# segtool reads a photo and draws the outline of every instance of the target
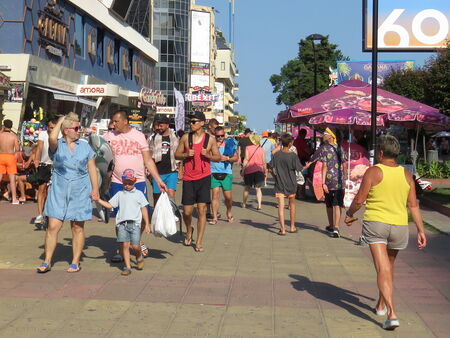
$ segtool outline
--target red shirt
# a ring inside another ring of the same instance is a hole
[[[204,133],[202,141],[197,144],[192,145],[194,152],[194,157],[189,157],[184,160],[184,170],[183,181],[191,181],[198,180],[211,175],[211,167],[210,160],[200,154],[203,148],[203,144],[205,141],[205,137],[206,133]]]

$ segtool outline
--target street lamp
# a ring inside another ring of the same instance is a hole
[[[318,34],[312,34],[308,36],[305,39],[311,41],[313,47],[314,63],[314,95],[318,94],[317,93],[317,63],[316,56],[315,41],[322,41],[327,38],[326,37],[322,35]]]
[[[319,41],[322,42],[326,37],[322,35],[315,33],[317,34],[312,34],[306,37],[306,40],[312,41],[311,42],[313,46],[314,64],[314,95],[318,94],[317,93],[317,63],[316,56],[315,41]],[[315,151],[316,148],[316,131],[314,127],[313,131],[313,135],[314,145],[313,147]]]

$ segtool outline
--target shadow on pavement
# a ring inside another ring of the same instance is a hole
[[[302,229],[314,231],[321,233],[327,236],[328,237],[330,237],[330,234],[325,230],[313,225],[308,224],[304,224],[302,223],[300,227],[300,229]],[[341,232],[341,237],[338,239],[343,239],[351,242],[355,244],[355,245],[359,245],[360,244],[359,241],[353,240],[353,239],[342,235],[342,233]]]
[[[240,219],[240,223],[245,225],[249,225],[258,229],[261,229],[275,234],[278,233],[279,229],[279,227],[268,224],[261,223],[252,221],[251,219]],[[278,224],[276,223],[274,223],[274,225]]]
[[[54,264],[57,262],[66,262],[70,265],[72,258],[72,249],[71,245],[65,245],[61,243],[57,243],[52,259],[52,264]],[[43,249],[42,253],[39,257],[39,259],[43,261],[45,258],[44,245],[40,245],[39,248]],[[81,262],[84,255],[83,254],[80,260]]]
[[[356,316],[380,326],[381,324],[360,310],[360,308],[365,310],[372,311],[372,308],[368,305],[360,301],[359,297],[365,298],[366,300],[375,301],[375,299],[363,295],[325,282],[311,281],[308,277],[290,274],[289,277],[295,280],[291,282],[293,288],[299,291],[305,291],[307,292],[316,298],[336,305],[346,310],[353,315]]]

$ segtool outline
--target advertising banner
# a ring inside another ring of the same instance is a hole
[[[185,103],[184,98],[181,92],[179,91],[174,87],[174,91],[176,103],[175,125],[175,127],[176,131],[180,130],[184,130],[185,128],[185,107],[184,109]]]
[[[215,102],[214,109],[216,110],[223,111],[224,109],[224,84],[220,82],[215,82],[215,86],[217,97],[217,101]]]
[[[143,124],[145,121],[147,117],[147,109],[143,108],[130,108],[128,114],[128,118],[130,126],[140,131],[143,131]]]
[[[191,62],[205,63],[208,64],[210,63],[210,26],[211,28],[210,20],[211,20],[209,12],[192,11],[191,14]]]
[[[372,84],[372,65],[371,61],[337,61],[337,65],[338,75],[337,83],[348,80],[360,80]],[[382,84],[386,76],[393,71],[404,70],[410,70],[414,69],[414,61],[410,60],[400,61],[378,61],[378,76],[377,81],[378,85]]]
[[[378,45],[380,51],[434,51],[438,48],[446,48],[446,41],[450,40],[450,2],[441,0],[414,1],[406,0],[378,0]],[[364,0],[363,11],[363,51],[370,51],[372,47],[372,16],[373,0]]]

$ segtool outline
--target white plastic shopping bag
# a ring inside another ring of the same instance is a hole
[[[164,236],[165,237],[169,237],[173,235],[177,232],[176,222],[176,218],[173,211],[171,203],[168,196],[166,192],[162,192],[155,206],[153,214],[151,220],[151,226],[153,234],[158,237]]]

